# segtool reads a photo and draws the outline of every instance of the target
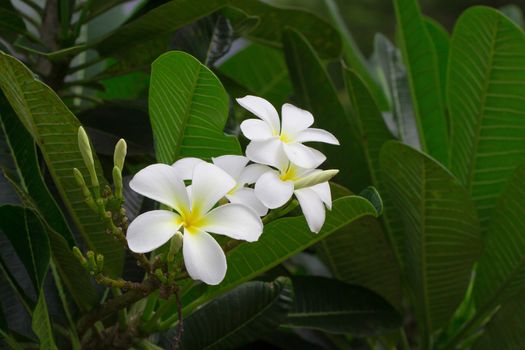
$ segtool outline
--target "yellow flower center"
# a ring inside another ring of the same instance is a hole
[[[200,215],[198,211],[192,211],[194,212],[189,212],[181,213],[180,222],[184,228],[186,233],[187,232],[191,232],[190,233],[199,231],[199,227],[203,226],[204,222],[204,218]]]
[[[290,136],[283,133],[281,133],[279,137],[280,140],[284,143],[288,143],[292,141],[292,138]]]
[[[283,181],[294,181],[296,178],[296,169],[292,166],[291,166],[283,173],[281,173],[280,178]]]

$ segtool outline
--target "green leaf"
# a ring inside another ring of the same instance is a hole
[[[425,18],[425,25],[434,45],[437,56],[438,69],[439,73],[439,79],[441,91],[441,97],[443,100],[443,105],[446,106],[446,84],[448,65],[448,59],[450,48],[450,39],[449,35],[447,31],[441,24],[434,20],[430,18]]]
[[[311,233],[303,217],[285,218],[277,220],[266,225],[260,239],[253,243],[243,243],[229,252],[227,256],[228,262],[228,270],[224,280],[220,285],[208,288],[205,298],[210,298],[251,279],[276,266],[288,258],[327,237],[362,217],[369,216],[376,216],[375,209],[368,200],[358,196],[348,196],[334,201],[332,211],[327,213],[326,220],[322,230],[317,234]]]
[[[91,211],[85,203],[80,189],[77,185],[72,174],[72,169],[76,167],[86,174],[88,174],[77,145],[77,133],[79,122],[58,97],[49,87],[34,78],[33,74],[20,62],[14,58],[0,52],[0,69],[3,73],[0,77],[0,86],[12,107],[41,150],[42,154],[52,178],[74,222],[78,228],[88,247],[105,256],[108,273],[115,276],[122,268],[123,260],[123,251],[121,246],[105,232],[103,223],[96,214]],[[96,161],[100,182],[104,184],[101,167]]]
[[[324,240],[319,244],[321,256],[334,277],[345,282],[365,287],[380,295],[396,307],[401,307],[401,290],[399,266],[394,253],[381,224],[376,218],[366,217],[360,219],[340,230]]]
[[[383,299],[374,293],[364,288],[352,285],[337,280],[321,277],[292,277],[295,297],[293,307],[289,313],[284,325],[294,327],[315,329],[330,333],[348,334],[356,336],[375,336],[396,329],[402,325],[401,315],[389,304]]]
[[[436,49],[420,11],[417,0],[395,0],[394,2],[399,34],[400,45],[407,68],[412,98],[422,149],[444,164],[448,165],[448,128],[446,122],[444,100],[441,93],[438,59]]]
[[[67,286],[70,293],[73,299],[81,310],[85,311],[89,310],[98,303],[98,297],[97,292],[93,286],[91,277],[72,253],[71,248],[65,238],[54,230],[44,219],[34,201],[27,192],[11,179],[9,179],[19,195],[24,205],[34,210],[38,215],[40,220],[47,225],[46,230],[49,240],[49,244],[51,249],[52,257],[63,281]],[[38,173],[33,175],[41,176]]]
[[[320,59],[312,47],[300,33],[292,30],[286,30],[284,36],[284,49],[286,60],[296,96],[300,102],[298,106],[308,110],[314,115],[316,122],[315,126],[327,130],[335,135],[342,146],[319,144],[319,148],[327,157],[327,161],[324,166],[340,170],[340,174],[336,177],[336,181],[344,185],[354,192],[359,192],[370,183],[368,170],[362,166],[365,162],[362,147],[358,141],[356,127],[349,118],[339,99],[336,89]]]
[[[519,295],[509,300],[502,306],[485,327],[484,331],[479,339],[477,340],[472,349],[477,350],[491,350],[495,349],[502,350],[517,350],[522,348],[525,343],[525,315],[524,290]]]
[[[56,345],[54,340],[53,333],[46,302],[46,298],[43,290],[41,290],[39,296],[36,306],[33,312],[32,319],[32,326],[33,330],[39,339],[40,343],[39,349],[44,350],[53,350],[58,349]]]
[[[451,125],[451,170],[469,191],[475,203],[483,232],[486,232],[496,201],[513,172],[525,159],[525,88],[525,71],[523,67],[523,57],[525,57],[525,34],[513,23],[497,10],[483,7],[474,7],[467,10],[459,19],[454,29],[451,42],[448,82],[448,97]]]
[[[171,164],[180,157],[190,157],[209,158],[226,154],[241,154],[239,143],[235,137],[224,135],[223,129],[227,119],[229,104],[228,96],[221,83],[210,70],[193,57],[183,52],[172,51],[162,55],[153,63],[152,68],[149,101],[150,117],[156,144],[156,153],[158,161]]]
[[[397,209],[394,205],[384,184],[380,164],[380,150],[384,143],[393,139],[384,122],[381,113],[376,102],[362,79],[354,71],[345,71],[345,81],[353,112],[359,129],[360,139],[362,143],[365,154],[365,160],[371,175],[372,183],[379,189],[384,206],[383,219],[390,243],[400,266],[404,263],[401,257],[404,233],[401,218]]]
[[[74,244],[74,239],[62,213],[50,193],[43,179],[38,163],[35,144],[31,136],[19,119],[0,90],[0,129],[3,133],[13,161],[18,179],[17,183],[32,197],[38,210],[54,230],[64,237],[71,248]]]
[[[525,238],[523,234],[523,228],[525,224],[525,203],[523,199],[525,194],[525,163],[523,163],[512,176],[500,198],[494,211],[489,228],[485,236],[483,253],[479,261],[473,293],[477,311],[481,316],[491,311],[501,303],[512,297],[525,288]]]
[[[44,228],[41,224],[37,216],[30,210],[21,207],[9,205],[0,206],[0,228],[10,241],[26,269],[31,279],[36,291],[40,290],[49,266],[50,254],[49,242]]]
[[[342,48],[342,44],[340,36],[337,30],[328,23],[311,13],[298,9],[287,8],[270,5],[262,1],[256,0],[230,0],[228,4],[240,9],[250,16],[256,16],[260,18],[260,22],[258,26],[247,34],[247,38],[260,43],[278,48],[282,47],[282,41],[286,31],[290,29],[300,32],[312,45],[322,58],[334,58],[339,56]]]
[[[471,276],[473,262],[478,257],[480,250],[479,226],[474,207],[467,192],[448,171],[433,159],[401,143],[390,141],[383,146],[380,156],[381,168],[386,188],[403,219],[404,227],[403,251],[402,255],[405,276],[417,320],[423,333],[427,335],[443,326],[450,318],[463,297]]]
[[[293,292],[292,285],[289,279],[281,277],[271,283],[257,281],[245,283],[224,295],[215,299],[192,314],[184,320],[184,329],[180,349],[186,350],[199,349],[233,349],[259,338],[270,331],[278,327],[281,322],[285,320],[288,312],[291,308],[293,303]]]
[[[220,65],[219,70],[223,75],[233,80],[250,91],[254,95],[262,97],[270,101],[273,105],[278,106],[282,105],[291,93],[292,88],[283,54],[281,51],[258,44],[251,44],[238,52],[233,56]],[[241,96],[232,96],[235,97],[243,97]]]

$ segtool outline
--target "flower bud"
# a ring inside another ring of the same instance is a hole
[[[122,172],[124,164],[124,163],[127,152],[127,145],[124,139],[120,139],[117,143],[115,147],[114,154],[114,166],[118,167]]]
[[[104,256],[102,254],[98,254],[96,257],[96,263],[97,269],[100,273],[101,272],[103,271],[104,263]]]
[[[122,192],[123,188],[122,177],[121,168],[115,165],[112,172],[114,185],[115,189],[114,190],[115,196],[120,199],[122,199]]]
[[[315,172],[300,179],[294,183],[294,189],[298,189],[312,186],[329,181],[332,178],[340,171],[336,169],[329,169],[331,170],[326,170],[318,172]]]
[[[173,262],[175,256],[179,251],[182,246],[183,240],[183,236],[181,232],[177,231],[175,235],[171,238],[170,243],[170,245],[167,257],[167,261],[169,262]]]
[[[95,271],[97,268],[97,266],[95,258],[95,253],[92,251],[86,251],[87,261],[89,265],[89,269]]]
[[[93,187],[98,187],[99,185],[98,179],[96,174],[92,152],[88,136],[83,127],[81,125],[78,130],[78,141],[79,149],[81,153],[83,160],[87,168],[91,178],[91,182]]]
[[[87,261],[78,247],[74,246],[72,249],[72,252],[73,254],[84,268],[89,269],[89,266]]]

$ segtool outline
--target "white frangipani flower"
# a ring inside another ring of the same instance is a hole
[[[331,178],[337,174],[338,170],[304,169],[289,162],[280,164],[277,170],[272,169],[261,176],[257,181],[255,185],[255,194],[265,206],[272,209],[280,207],[287,203],[294,194],[298,200],[309,227],[312,232],[318,233],[324,224],[325,218],[325,205],[330,211],[332,202],[330,188],[328,182]]]
[[[276,167],[285,157],[295,165],[304,168],[315,168],[327,158],[322,153],[310,147],[303,145],[304,142],[320,142],[339,145],[339,141],[330,132],[316,128],[310,128],[314,121],[311,113],[287,103],[282,106],[282,124],[276,110],[266,99],[249,95],[236,100],[240,105],[261,119],[248,119],[242,122],[240,127],[245,137],[251,140],[246,150],[247,157],[254,162],[269,165]]]
[[[260,164],[252,164],[248,165],[249,159],[243,156],[233,155],[225,155],[218,157],[212,158],[213,163],[229,174],[236,182],[235,186],[225,195],[229,202],[241,204],[248,206],[255,210],[259,216],[267,215],[268,209],[256,196],[253,189],[245,186],[255,183],[262,174],[270,170],[270,167]],[[198,164],[205,161],[197,158],[187,157],[177,161],[172,165],[177,171],[183,180],[191,180],[194,167]]]
[[[262,233],[263,226],[261,220],[253,210],[243,205],[232,203],[216,207],[217,202],[227,194],[236,184],[235,180],[218,166],[205,162],[201,162],[193,167],[191,193],[188,192],[183,181],[175,168],[164,164],[153,164],[139,171],[130,182],[130,186],[134,191],[168,206],[174,210],[154,210],[140,215],[130,225],[127,232],[128,245],[131,250],[138,253],[150,252],[168,242],[177,231],[183,231],[183,257],[188,274],[193,278],[214,285],[220,283],[224,277],[227,269],[225,255],[221,247],[208,232],[224,235],[239,240],[256,241]]]

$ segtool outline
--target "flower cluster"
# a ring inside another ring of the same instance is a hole
[[[337,170],[321,170],[316,168],[327,159],[320,151],[302,144],[306,142],[321,142],[339,145],[338,140],[327,131],[310,127],[314,121],[312,114],[289,104],[282,105],[282,123],[276,110],[267,100],[253,96],[247,96],[236,101],[259,119],[248,119],[241,123],[242,134],[250,140],[246,150],[246,156],[228,155],[212,158],[212,164],[196,158],[182,158],[172,165],[154,164],[139,171],[130,182],[130,187],[138,193],[161,203],[171,209],[153,210],[140,215],[128,226],[127,237],[129,248],[136,253],[150,252],[166,243],[173,237],[182,233],[182,246],[184,262],[189,275],[208,284],[219,284],[227,272],[226,258],[222,248],[210,233],[222,235],[238,240],[253,242],[258,240],[263,231],[262,217],[268,214],[269,209],[275,209],[285,206],[295,194],[311,231],[316,233],[320,231],[325,220],[325,206],[331,210],[331,194],[328,180],[337,174]]]

